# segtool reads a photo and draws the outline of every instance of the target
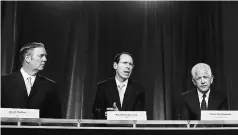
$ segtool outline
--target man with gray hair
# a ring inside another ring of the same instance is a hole
[[[181,102],[180,106],[179,119],[182,120],[200,120],[201,118],[201,110],[228,110],[228,103],[227,98],[225,94],[219,91],[212,89],[211,91],[211,87],[210,87],[213,82],[214,77],[211,70],[210,66],[204,63],[198,63],[193,67],[191,71],[192,77],[192,81],[196,88],[194,89],[181,94]]]
[[[20,70],[11,74],[2,77],[1,82],[2,83],[1,88],[1,108],[11,108],[34,109],[39,109],[40,114],[40,118],[61,118],[61,104],[59,100],[57,89],[56,82],[45,77],[38,73],[43,70],[47,60],[46,58],[47,54],[45,48],[45,47],[42,43],[32,42],[23,46],[20,50],[20,60],[22,66]]]

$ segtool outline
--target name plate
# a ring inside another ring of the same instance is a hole
[[[16,118],[39,118],[39,110],[37,109],[27,109],[11,108],[0,108],[0,117]]]
[[[147,120],[147,118],[146,111],[107,111],[107,120]]]
[[[238,111],[201,111],[201,120],[238,120]]]

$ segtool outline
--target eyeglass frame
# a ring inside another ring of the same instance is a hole
[[[133,68],[134,67],[136,66],[132,63],[125,61],[124,62],[122,61],[117,62],[125,65],[128,64],[129,64],[129,66]]]

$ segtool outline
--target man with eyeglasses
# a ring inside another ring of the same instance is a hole
[[[200,120],[201,110],[228,110],[228,101],[226,95],[223,93],[210,87],[213,82],[214,77],[213,77],[210,66],[204,63],[198,63],[193,67],[191,71],[192,77],[192,81],[196,87],[195,89],[186,92],[181,94],[181,100],[179,118],[181,120]]]
[[[96,119],[106,119],[107,113],[105,112],[110,111],[145,111],[145,93],[143,87],[134,81],[130,79],[129,78],[132,72],[134,66],[133,61],[132,55],[130,53],[126,52],[122,52],[122,53],[117,54],[114,59],[113,67],[115,71],[115,77],[110,78],[107,80],[99,83],[98,85],[98,89],[95,97],[94,104],[92,109],[93,113],[93,118]]]

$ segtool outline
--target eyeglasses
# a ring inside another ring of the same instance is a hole
[[[135,65],[133,63],[127,62],[118,62],[124,65],[130,64],[128,65],[133,68]]]

